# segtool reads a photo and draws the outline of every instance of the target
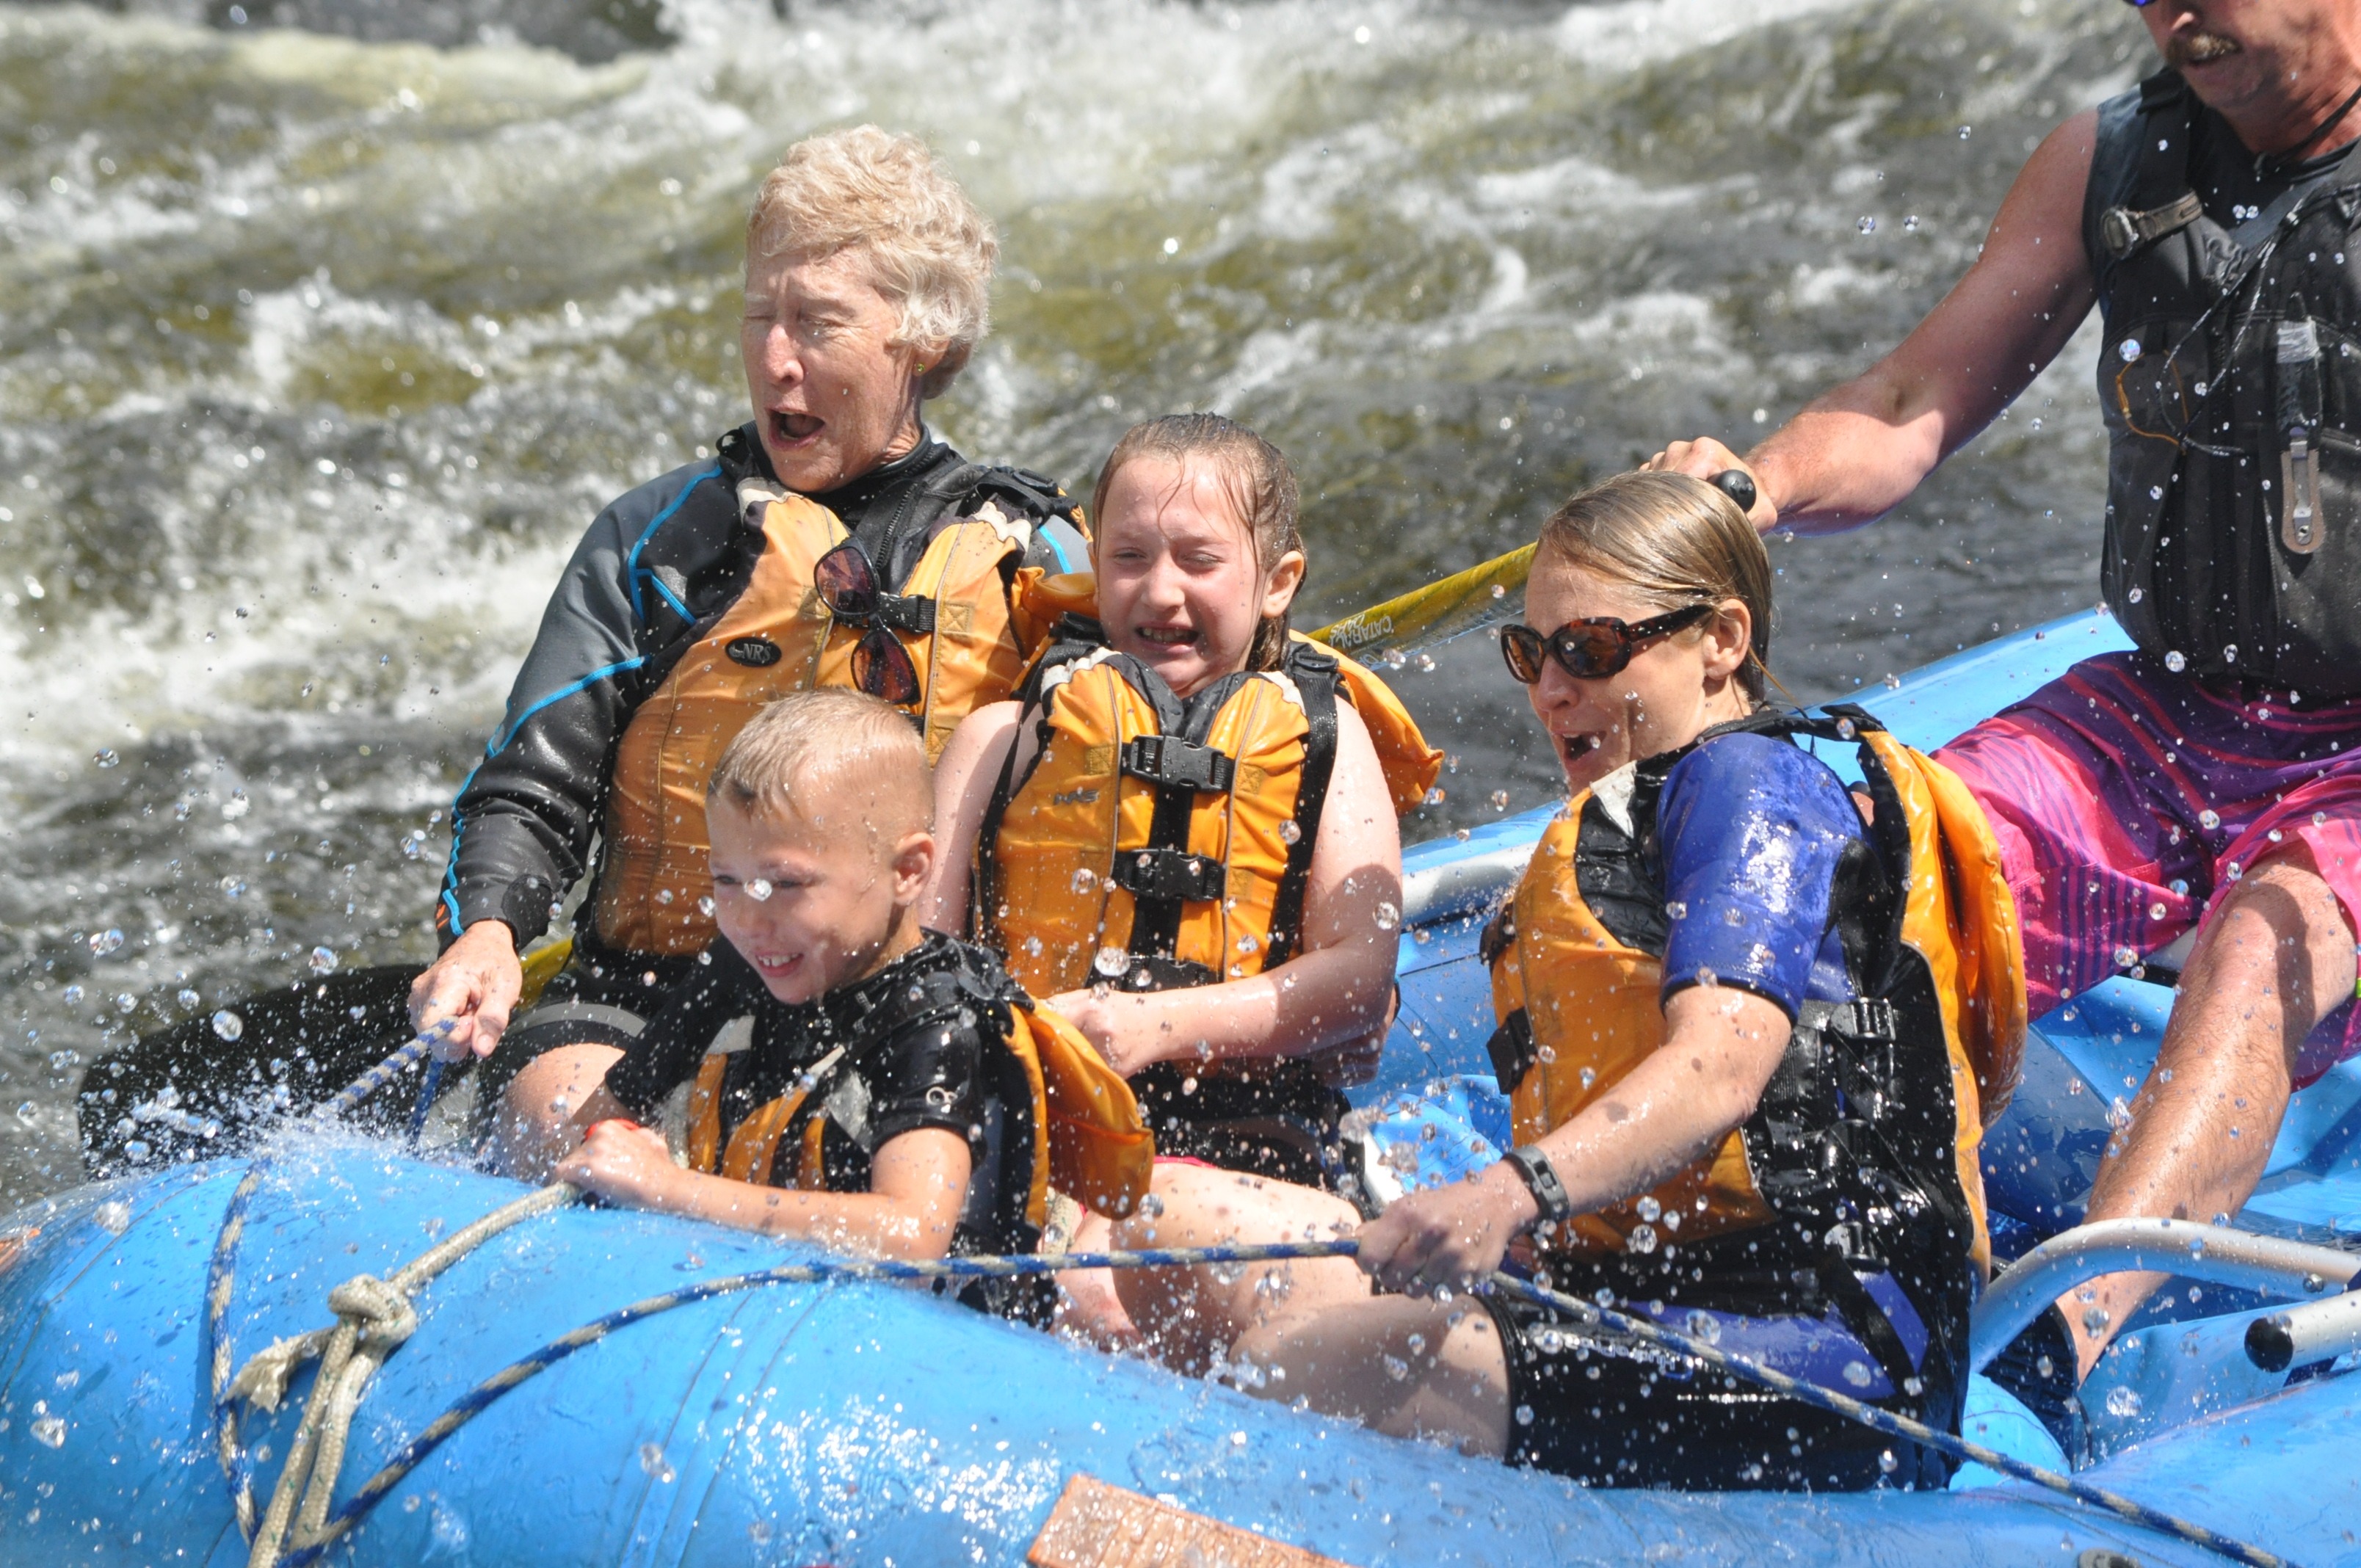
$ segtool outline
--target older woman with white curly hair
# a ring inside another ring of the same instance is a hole
[[[856,686],[906,708],[936,751],[969,709],[1009,696],[1040,632],[1018,602],[1027,575],[1086,565],[1080,515],[1052,481],[1019,469],[972,465],[928,431],[922,404],[948,389],[985,332],[997,243],[990,222],[918,140],[864,126],[799,141],[763,181],[748,222],[741,346],[753,418],[713,443],[714,455],[628,492],[599,514],[566,570],[489,746],[454,805],[454,847],[434,917],[446,947],[412,989],[412,1019],[450,1059],[488,1057],[477,1102],[488,1107],[511,1075],[515,1117],[500,1134],[525,1167],[569,1141],[569,1113],[638,1032],[650,1006],[712,940],[702,797],[713,762],[740,728],[777,696],[815,685]],[[592,876],[567,967],[511,1030],[522,977],[517,952],[543,932],[586,869]]]

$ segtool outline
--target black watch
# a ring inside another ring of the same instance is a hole
[[[1535,1146],[1522,1146],[1510,1149],[1501,1158],[1520,1176],[1537,1203],[1540,1222],[1554,1223],[1567,1219],[1574,1212],[1569,1194],[1546,1155]]]

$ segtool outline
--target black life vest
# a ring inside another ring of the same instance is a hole
[[[2141,648],[2202,677],[2244,679],[2323,698],[2361,695],[2361,144],[2291,176],[2265,177],[2264,200],[2226,225],[2203,210],[2193,161],[2201,104],[2176,71],[2165,70],[2102,106],[2082,225],[2106,332],[2096,378],[2111,444],[2103,586],[2108,606]]]

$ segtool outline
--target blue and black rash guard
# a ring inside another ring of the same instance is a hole
[[[677,661],[742,595],[765,543],[761,528],[740,514],[736,485],[750,475],[774,478],[752,423],[720,436],[713,458],[679,468],[609,503],[582,539],[551,598],[500,723],[455,802],[453,846],[434,918],[445,943],[480,919],[507,922],[521,948],[548,928],[554,905],[586,872],[602,817],[617,746],[638,705],[659,688]],[[974,465],[929,433],[912,452],[841,488],[811,498],[832,510],[895,587],[906,580],[938,526],[990,500],[1035,525],[1025,563],[1056,574],[1087,567],[1087,544],[1055,482],[1023,470]],[[678,959],[645,966],[669,979],[681,972]]]
[[[1668,925],[1662,972],[1664,997],[1700,982],[1747,989],[1779,1005],[1793,1021],[1804,1001],[1849,1002],[1855,993],[1829,908],[1837,868],[1848,844],[1864,839],[1860,813],[1828,765],[1784,738],[1735,731],[1708,739],[1675,763],[1665,779],[1656,807]]]

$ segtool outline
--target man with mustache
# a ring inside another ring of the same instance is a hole
[[[1939,753],[1974,789],[1994,824],[2021,913],[2032,1009],[2041,1013],[2195,927],[2198,934],[2157,1064],[2100,1171],[2088,1215],[2219,1219],[2237,1211],[2258,1181],[2291,1092],[2361,1047],[2355,1003],[2356,914],[2361,914],[2361,5],[2352,0],[2132,0],[2167,66],[2133,91],[2063,123],[2036,150],[2006,197],[1976,264],[1903,344],[1862,376],[1813,402],[1741,462],[1712,439],[1675,443],[1651,464],[1702,476],[1744,466],[1757,479],[1756,525],[1829,533],[1884,514],[2021,392],[2098,305],[2106,327],[2098,377],[2111,446],[2103,591],[2138,651],[2089,661]],[[2123,1274],[2073,1291],[2014,1349],[2020,1387],[2070,1426],[2072,1386],[2163,1276]]]

